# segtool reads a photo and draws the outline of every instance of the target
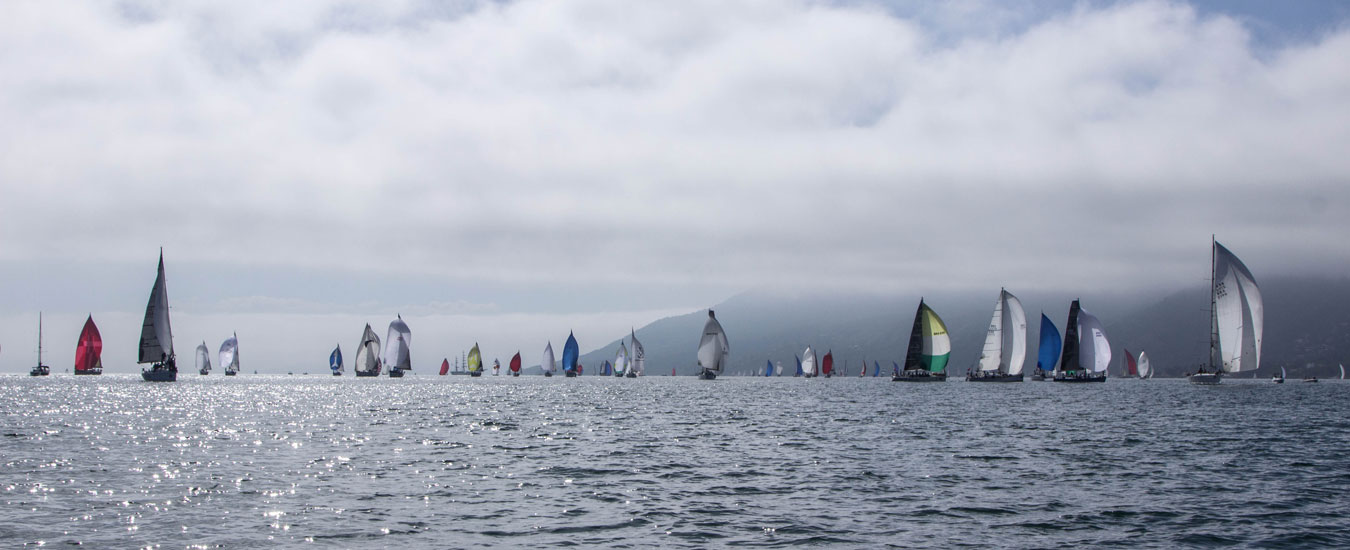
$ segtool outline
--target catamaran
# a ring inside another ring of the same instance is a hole
[[[50,367],[42,363],[42,315],[40,311],[39,318],[38,351],[38,358],[37,365],[30,370],[30,376],[48,376],[50,373]]]
[[[330,369],[333,376],[342,376],[344,370],[343,359],[339,343],[330,355]]]
[[[802,356],[798,361],[798,375],[807,378],[811,378],[815,377],[817,373],[816,364],[816,356],[814,350],[808,345]]]
[[[380,358],[381,342],[370,326],[366,323],[359,346],[355,362],[354,371],[356,377],[378,377],[382,367]]]
[[[1193,384],[1210,385],[1221,383],[1223,374],[1257,370],[1259,366],[1263,329],[1263,300],[1255,279],[1245,265],[1227,249],[1212,238],[1211,308],[1210,352],[1208,364],[1188,377]]]
[[[510,362],[508,369],[513,377],[517,377],[520,375],[521,367],[521,359],[519,351],[513,356]]]
[[[697,364],[700,369],[699,378],[705,380],[713,380],[723,371],[729,352],[729,342],[722,327],[715,317],[714,311],[710,309],[708,313],[708,319],[704,326],[697,354]]]
[[[222,343],[219,352],[219,360],[224,369],[225,376],[233,376],[237,375],[240,369],[240,361],[238,351],[237,335],[233,335]]]
[[[541,363],[541,369],[545,377],[552,377],[557,370],[554,353],[551,346],[551,340],[546,346]]]
[[[196,348],[195,361],[200,375],[208,375],[211,370],[210,354],[209,350],[204,341]]]
[[[87,319],[78,340],[73,371],[75,375],[98,375],[102,374],[101,355],[102,345],[101,336],[96,325],[92,320],[92,314]]]
[[[1056,382],[1081,383],[1086,382],[1105,382],[1111,357],[1111,349],[1101,324],[1097,318],[1081,308],[1080,300],[1074,300],[1071,304],[1059,367],[1052,379]]]
[[[406,371],[412,370],[410,357],[411,333],[406,323],[401,318],[399,314],[395,321],[391,322],[388,329],[386,341],[388,345],[385,351],[384,364],[389,366],[389,377],[402,377]]]
[[[1002,288],[995,305],[981,356],[976,371],[967,375],[967,382],[1023,382],[1023,366],[1026,354],[1027,330],[1024,310],[1019,299]]]
[[[173,348],[162,248],[161,250],[156,278],[149,297],[138,347],[138,364],[151,363],[151,368],[142,370],[143,381],[176,381],[177,370],[176,365],[176,358]]]
[[[474,346],[471,348],[467,357],[468,370],[471,377],[481,377],[483,369],[481,358],[481,354],[477,343],[475,342]]]
[[[566,377],[574,377],[578,376],[577,363],[579,356],[579,347],[573,333],[569,332],[569,337],[565,343],[562,358],[562,367]]]
[[[1146,352],[1141,351],[1138,357],[1137,365],[1140,379],[1149,379],[1153,377],[1153,369],[1151,368],[1151,364]]]
[[[629,364],[625,376],[629,378],[635,378],[643,375],[645,367],[645,350],[642,344],[636,339],[635,332],[630,329],[630,355],[628,359]]]
[[[903,369],[892,377],[892,381],[917,382],[945,382],[947,378],[946,366],[950,357],[951,345],[946,326],[938,315],[922,299],[917,309]]]

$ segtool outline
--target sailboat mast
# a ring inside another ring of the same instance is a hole
[[[1211,294],[1210,310],[1211,326],[1209,366],[1211,370],[1217,369],[1215,362],[1215,357],[1217,354],[1217,332],[1218,328],[1216,314],[1215,289],[1216,280],[1215,249],[1215,237],[1212,233],[1211,238]]]
[[[40,311],[39,318],[39,331],[38,354],[38,365],[41,366],[42,364],[42,314]]]

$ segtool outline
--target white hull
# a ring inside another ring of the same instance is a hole
[[[1222,373],[1196,373],[1188,376],[1188,378],[1192,384],[1201,385],[1216,385],[1221,383],[1222,379]]]

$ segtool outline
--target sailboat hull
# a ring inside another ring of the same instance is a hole
[[[473,371],[468,374],[472,377],[479,377],[483,374],[482,373],[478,371]]]
[[[394,378],[400,378],[404,376],[403,370],[398,368],[394,368],[389,371],[389,377]]]
[[[576,373],[574,372],[569,371],[565,373],[565,377],[570,377],[568,378],[576,377]]]
[[[157,370],[142,370],[142,376],[144,381],[157,382],[171,382],[176,381],[177,372],[172,370],[162,369]]]
[[[947,379],[947,372],[934,373],[930,373],[925,370],[920,373],[904,373],[893,375],[892,382],[945,382]]]
[[[1188,376],[1188,380],[1193,384],[1200,385],[1216,385],[1221,383],[1222,379],[1222,373],[1196,373]]]
[[[637,373],[630,372],[626,374],[623,376],[626,378],[635,378],[639,377],[635,374]]]
[[[966,377],[966,382],[994,382],[998,383],[1017,382],[1024,382],[1023,374],[1020,373],[1015,375],[1007,374],[996,374],[982,375],[971,374]]]
[[[30,376],[48,376],[50,373],[50,368],[45,365],[39,365],[30,370]]]
[[[102,375],[101,367],[100,369],[88,369],[83,371],[79,370],[74,371],[75,375]]]
[[[1069,376],[1061,374],[1056,375],[1053,380],[1054,382],[1069,383],[1104,383],[1108,377],[1103,373],[1101,374],[1088,374],[1076,376]]]
[[[704,370],[699,374],[699,379],[704,380],[715,380],[717,376],[717,373],[708,370]]]

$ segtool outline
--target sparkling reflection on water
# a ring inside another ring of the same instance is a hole
[[[1313,384],[1242,381],[1201,389],[1177,380],[1116,380],[1088,387],[1052,383],[897,385],[885,379],[728,378],[712,382],[683,378],[408,377],[400,380],[294,376],[188,377],[175,384],[152,384],[119,373],[95,378],[0,376],[0,499],[0,539],[7,543],[110,546],[457,547],[581,546],[618,548],[740,546],[950,547],[1215,546],[1313,548],[1350,545],[1349,384],[1332,381]]]

